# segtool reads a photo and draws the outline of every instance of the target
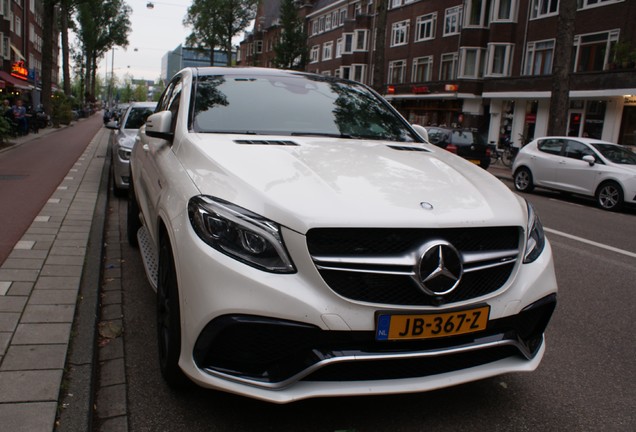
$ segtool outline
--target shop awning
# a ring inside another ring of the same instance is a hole
[[[8,73],[4,71],[0,71],[0,79],[6,83],[5,87],[10,86],[21,89],[28,90],[32,89],[34,87],[25,81],[16,78],[12,76]]]

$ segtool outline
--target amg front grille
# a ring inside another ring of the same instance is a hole
[[[503,286],[509,278],[515,266],[519,253],[521,230],[517,227],[495,227],[490,228],[434,229],[312,229],[307,234],[308,248],[313,260],[323,279],[333,291],[348,299],[384,305],[412,305],[416,306],[448,304],[472,299],[494,292]],[[443,296],[426,294],[418,282],[418,264],[423,246],[430,242],[439,240],[448,242],[456,248],[463,260],[463,274],[459,285],[451,292]]]

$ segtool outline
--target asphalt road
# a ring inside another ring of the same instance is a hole
[[[128,425],[130,431],[375,431],[636,431],[636,356],[633,319],[636,301],[636,212],[610,213],[597,209],[588,200],[564,199],[559,194],[539,193],[526,196],[538,209],[552,245],[560,291],[557,309],[547,332],[547,351],[539,370],[526,374],[510,374],[452,388],[426,393],[407,395],[307,400],[288,405],[274,405],[232,395],[197,388],[179,393],[171,392],[161,380],[157,365],[154,317],[154,293],[146,281],[138,251],[122,241],[126,375],[128,386]],[[121,228],[125,229],[125,205],[120,205]]]

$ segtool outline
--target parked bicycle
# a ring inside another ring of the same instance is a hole
[[[491,165],[501,161],[502,164],[507,167],[511,167],[514,161],[518,148],[514,147],[508,142],[500,142],[501,148],[495,145],[492,141],[489,146],[490,148],[491,161]]]

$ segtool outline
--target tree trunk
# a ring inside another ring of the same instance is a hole
[[[41,95],[41,99],[44,109],[47,114],[51,114],[52,78],[53,49],[54,43],[57,39],[54,35],[55,5],[57,0],[44,0],[43,5],[43,17],[42,58],[41,81],[42,88]]]
[[[387,16],[387,2],[390,0],[378,0],[376,8],[376,22],[375,45],[375,51],[373,69],[373,80],[372,87],[379,93],[384,93],[385,83],[385,43]]]
[[[62,62],[63,86],[65,95],[70,96],[71,94],[71,84],[69,54],[68,22],[69,14],[68,5],[68,1],[62,1],[61,6],[61,15],[60,24],[61,22]]]
[[[85,103],[90,97],[90,93],[93,86],[92,80],[93,74],[94,52],[89,49],[86,53],[86,60],[85,65],[86,69],[85,78],[85,90],[83,94],[83,98],[82,103]]]
[[[576,10],[576,0],[561,0],[560,2],[557,29],[557,35],[554,56],[550,109],[547,134],[560,136],[567,135],[567,119],[569,107],[569,78],[572,71],[572,50],[575,30],[574,26],[574,22]]]

